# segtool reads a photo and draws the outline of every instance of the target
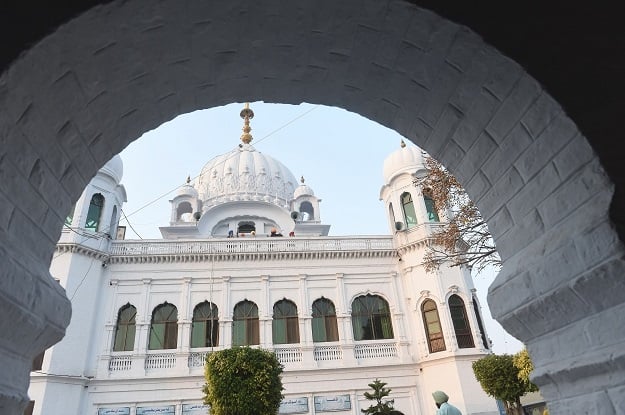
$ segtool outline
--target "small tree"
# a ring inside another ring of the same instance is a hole
[[[491,265],[498,269],[502,263],[496,249],[495,244],[487,225],[476,206],[469,198],[466,192],[456,178],[436,160],[428,156],[425,159],[425,166],[428,171],[427,175],[415,180],[415,184],[421,187],[433,201],[437,209],[452,211],[453,215],[438,231],[434,232],[432,242],[428,247],[423,263],[427,271],[435,271],[442,262],[449,261],[453,266],[466,265],[476,268],[478,272]]]
[[[534,384],[530,381],[530,377],[531,373],[534,369],[533,363],[527,349],[524,349],[513,355],[513,363],[519,370],[518,374],[519,380],[529,385],[534,385],[534,388],[536,388]]]
[[[503,402],[507,415],[522,415],[524,414],[520,399],[525,393],[538,390],[536,386],[519,375],[520,371],[518,367],[514,365],[514,356],[506,354],[500,355],[492,354],[474,362],[472,366],[475,375],[483,390],[489,395]]]
[[[265,350],[246,347],[236,347],[230,349],[214,352],[207,356],[205,370],[206,383],[203,389],[204,395],[204,403],[210,405],[212,415],[275,415],[278,411],[282,397],[283,388],[280,376],[283,368],[273,353]]]
[[[377,403],[366,409],[362,409],[361,412],[367,415],[375,415],[379,414],[392,415],[403,415],[403,413],[394,409],[393,408],[394,399],[386,400],[384,403],[382,400],[390,395],[391,389],[384,387],[388,384],[377,379],[375,379],[373,383],[367,385],[373,389],[373,393],[365,392],[364,395],[367,400],[374,401]]]

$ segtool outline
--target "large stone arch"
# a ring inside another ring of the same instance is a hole
[[[433,154],[459,177],[487,219],[504,260],[504,269],[489,291],[491,311],[507,330],[527,344],[536,364],[536,378],[546,398],[554,404],[552,413],[617,413],[625,407],[624,379],[625,353],[620,346],[625,338],[622,315],[625,305],[622,293],[614,288],[623,282],[623,248],[608,216],[613,187],[589,144],[556,102],[520,66],[490,47],[470,30],[403,1],[345,0],[338,2],[297,1],[227,2],[138,0],[131,2],[118,1],[91,9],[61,27],[17,59],[0,79],[0,246],[3,262],[0,272],[0,331],[0,413],[17,413],[27,400],[28,370],[33,356],[62,337],[70,315],[70,305],[61,288],[50,278],[47,268],[67,210],[99,167],[143,133],[182,113],[236,101],[307,102],[343,107],[393,129]]]

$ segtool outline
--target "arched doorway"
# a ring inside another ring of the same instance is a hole
[[[403,1],[380,2],[348,0],[320,5],[316,2],[229,2],[227,6],[213,2],[180,3],[140,1],[107,4],[87,11],[40,42],[13,64],[2,81],[0,127],[4,144],[0,167],[3,214],[0,224],[0,245],[5,261],[0,272],[3,317],[0,327],[8,336],[7,346],[0,347],[3,385],[0,409],[11,411],[26,404],[27,373],[33,356],[62,337],[71,312],[68,300],[46,271],[50,256],[69,208],[98,168],[141,134],[182,113],[236,101],[307,102],[342,107],[393,129],[437,157],[462,181],[488,221],[505,265],[490,291],[490,309],[506,329],[528,345],[536,364],[537,381],[548,401],[579,399],[589,406],[605,407],[606,395],[593,392],[618,387],[623,381],[617,370],[625,355],[618,347],[623,337],[602,335],[602,329],[622,327],[616,308],[623,309],[623,296],[614,288],[623,272],[623,248],[607,215],[613,188],[587,142],[561,108],[522,68],[490,47],[469,30]],[[579,390],[568,386],[589,379]]]

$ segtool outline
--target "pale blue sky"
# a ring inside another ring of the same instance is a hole
[[[402,137],[396,132],[360,116],[337,108],[305,104],[297,105],[269,104],[258,102],[249,104],[256,114],[251,121],[254,148],[284,163],[298,179],[303,175],[307,183],[322,200],[320,207],[322,222],[331,225],[330,235],[377,235],[390,233],[383,203],[379,199],[379,192],[383,182],[382,171],[384,159],[399,147]],[[127,189],[128,200],[123,209],[130,222],[142,239],[157,239],[161,237],[158,227],[168,225],[171,210],[169,201],[174,190],[185,182],[187,176],[196,177],[209,159],[234,149],[239,143],[243,122],[239,116],[244,103],[236,103],[182,115],[145,134],[120,153],[124,164],[124,176],[122,182]],[[486,308],[484,315],[488,333],[494,343],[496,353],[513,353],[521,349],[522,344],[508,334],[493,320]],[[494,276],[493,271],[488,271],[474,279],[482,305],[487,308],[485,297],[488,287]],[[128,226],[125,238],[134,239],[138,237]],[[121,225],[127,224],[122,218]]]

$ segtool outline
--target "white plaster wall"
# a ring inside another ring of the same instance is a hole
[[[181,113],[242,100],[293,103],[304,101],[338,106],[362,115],[398,131],[444,163],[461,180],[484,214],[502,255],[504,268],[489,292],[492,313],[512,335],[526,342],[536,364],[535,378],[556,415],[575,409],[615,414],[625,406],[623,365],[625,361],[622,293],[617,290],[625,270],[622,244],[607,214],[613,189],[591,147],[562,109],[523,69],[485,44],[475,33],[401,0],[380,1],[305,2],[190,2],[140,0],[131,2],[116,1],[93,9],[62,27],[19,57],[0,78],[0,156],[0,248],[4,260],[1,277],[2,316],[0,331],[13,334],[1,344],[0,410],[18,414],[27,400],[28,370],[32,357],[61,338],[70,318],[70,305],[62,290],[48,278],[48,263],[67,211],[97,169],[134,139]]]

